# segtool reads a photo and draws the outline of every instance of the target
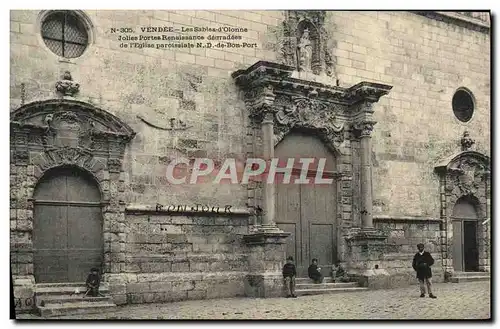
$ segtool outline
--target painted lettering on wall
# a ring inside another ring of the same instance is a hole
[[[199,204],[189,205],[191,206],[185,205],[170,205],[166,206],[161,204],[156,204],[156,211],[158,212],[162,211],[175,212],[190,212],[213,213],[232,213],[231,211],[232,205],[225,205],[224,207],[216,206],[212,206]]]

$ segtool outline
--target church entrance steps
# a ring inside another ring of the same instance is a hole
[[[347,287],[345,288],[339,288],[307,289],[296,289],[296,295],[299,296],[315,295],[324,294],[331,294],[338,293],[353,292],[364,291],[368,290],[368,288],[360,287]]]
[[[296,282],[296,289],[312,289],[341,288],[345,288],[358,287],[358,285],[356,282],[338,283],[326,283],[324,282],[320,284],[316,284],[311,282],[307,283],[303,283],[297,284]]]
[[[452,283],[473,282],[474,281],[489,281],[490,279],[490,273],[486,272],[455,272],[452,277],[451,280]]]
[[[297,296],[315,295],[324,294],[332,294],[337,293],[352,292],[363,291],[368,290],[368,288],[360,287],[357,282],[332,282],[332,277],[325,277],[322,284],[315,284],[311,279],[307,278],[296,278],[296,289],[295,291]]]
[[[43,317],[99,313],[104,309],[108,309],[116,307],[111,297],[106,295],[110,290],[106,284],[100,288],[100,292],[103,296],[96,297],[88,296],[84,297],[86,290],[84,283],[55,283],[53,284],[37,284],[35,290],[35,300],[38,312]],[[79,293],[74,293],[77,288]]]

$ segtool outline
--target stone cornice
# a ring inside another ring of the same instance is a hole
[[[473,17],[466,16],[455,11],[412,11],[413,13],[424,16],[434,19],[458,25],[485,33],[489,33],[491,26],[490,22]]]
[[[260,61],[244,70],[239,70],[233,73],[232,76],[238,86],[244,90],[249,90],[259,87],[272,87],[274,93],[295,94],[305,97],[312,97],[325,102],[351,106],[363,101],[373,102],[377,102],[379,98],[387,94],[392,88],[392,86],[377,83],[367,82],[362,82],[348,88],[344,88],[336,86],[332,86],[317,82],[301,80],[293,77],[295,68],[290,66],[264,61]]]

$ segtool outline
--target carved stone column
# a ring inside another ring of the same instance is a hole
[[[263,219],[261,229],[265,231],[274,231],[279,230],[277,227],[274,219],[275,215],[275,187],[274,183],[264,182],[263,197],[264,195]],[[263,158],[266,162],[268,168],[269,168],[271,161],[274,156],[274,113],[267,111],[264,115],[262,122],[263,150]]]
[[[361,170],[360,174],[361,200],[361,210],[362,228],[373,228],[373,213],[372,208],[373,204],[372,199],[373,199],[372,192],[372,167],[371,158],[372,146],[371,133],[375,124],[375,121],[367,121],[359,124],[360,136],[360,144],[361,148],[360,153]]]

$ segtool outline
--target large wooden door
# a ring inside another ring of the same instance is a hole
[[[34,214],[33,240],[34,256],[34,272],[36,282],[75,282],[84,281],[91,267],[101,267],[103,258],[103,234],[100,198],[100,192],[94,181],[79,170],[71,168],[56,168],[42,177],[36,189],[34,196],[35,201]]]
[[[323,178],[332,177],[332,173],[335,166],[335,160],[333,156],[320,141],[313,137],[300,134],[293,134],[287,136],[278,146],[275,151],[275,156],[285,161],[289,158],[295,158],[294,172],[290,184],[286,184],[278,180],[276,187],[276,222],[279,228],[292,234],[287,240],[286,250],[287,256],[293,256],[297,266],[298,276],[306,277],[308,268],[313,258],[317,258],[324,275],[329,275],[329,271],[337,258],[336,224],[336,182],[329,184],[317,184],[313,182],[316,175],[314,168],[307,174],[312,183],[306,184],[294,184],[295,179],[300,176],[301,165],[296,159],[301,158],[315,158],[317,163],[318,158],[326,158],[326,164]]]
[[[457,201],[453,209],[452,219],[453,227],[453,266],[456,271],[478,271],[479,265],[479,258],[477,238],[477,231],[478,219],[477,212],[472,200],[468,198],[464,197]]]

